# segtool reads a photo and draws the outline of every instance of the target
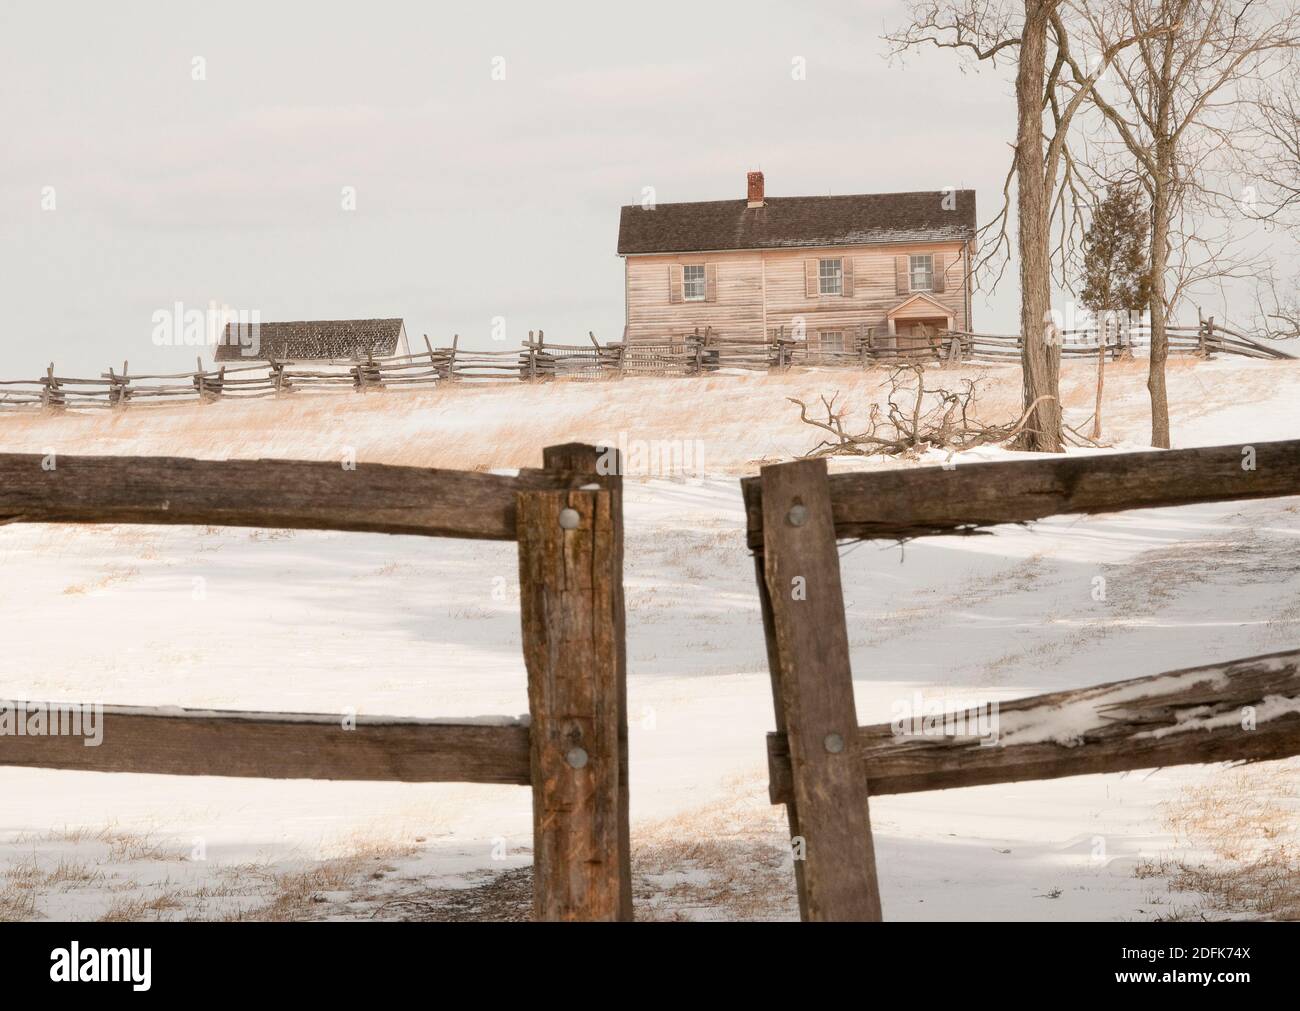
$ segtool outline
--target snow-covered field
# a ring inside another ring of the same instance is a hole
[[[690,442],[693,476],[631,475],[626,495],[631,785],[637,913],[646,919],[797,916],[783,811],[767,804],[764,735],[772,726],[770,689],[737,478],[816,442],[785,398],[837,392],[857,406],[878,394],[881,374],[809,372],[786,375],[393,393],[49,418],[0,414],[0,451],[327,458],[486,468],[537,465],[541,446],[573,439]],[[514,546],[375,535],[184,527],[13,526],[0,528],[0,616],[4,647],[0,697],[425,716],[525,712]],[[893,701],[920,693],[973,703],[1105,681],[1295,646],[1300,638],[1300,499],[1056,519],[983,537],[844,546],[841,555],[860,723],[889,720]],[[526,913],[531,804],[527,788],[180,778],[0,768],[0,918],[445,917]],[[1207,915],[1300,915],[1300,762],[1239,769],[1196,767],[879,798],[871,804],[887,919],[1143,919]],[[1300,363],[1222,361],[1170,367],[1176,446],[1300,437]],[[1143,362],[1108,369],[1105,438],[1119,448],[1141,448],[1147,431]],[[1018,369],[970,369],[938,375],[981,377],[988,416],[1012,414],[1020,394]],[[1092,366],[1069,364],[1062,384],[1073,424],[1091,415]],[[1095,576],[1105,576],[1105,600],[1094,600]]]

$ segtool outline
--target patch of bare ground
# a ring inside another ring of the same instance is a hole
[[[765,782],[747,779],[728,783],[729,800],[678,817],[635,827],[632,862],[635,919],[646,921],[730,920],[787,920],[799,917],[784,809],[767,803]],[[495,872],[476,872],[465,887],[431,888],[412,881],[399,894],[357,894],[353,900],[371,907],[373,918],[430,921],[521,921],[531,919],[533,876],[531,865]]]
[[[1239,919],[1300,920],[1300,760],[1293,759],[1250,767],[1229,769],[1215,775],[1207,783],[1189,788],[1163,810],[1165,824],[1175,835],[1180,845],[1196,855],[1170,854],[1142,862],[1134,871],[1139,878],[1166,880],[1169,892],[1181,899],[1163,919]]]
[[[323,918],[331,913],[331,906],[341,894],[361,889],[365,880],[381,880],[398,869],[391,862],[413,853],[414,843],[364,842],[339,857],[312,862],[303,867],[286,871],[277,871],[257,864],[225,869],[225,877],[232,889],[260,881],[259,900],[255,905],[237,908],[222,919],[243,921],[297,921]]]
[[[373,918],[433,922],[526,922],[532,919],[533,873],[531,865],[498,872],[486,872],[474,876],[472,885],[462,888],[430,888],[384,900],[372,913]]]
[[[717,920],[791,920],[799,917],[788,825],[783,807],[768,803],[766,781],[748,778],[731,780],[727,785],[728,800],[670,819],[636,828],[633,856],[634,902],[637,919],[652,921]]]

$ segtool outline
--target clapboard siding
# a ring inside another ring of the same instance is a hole
[[[887,313],[911,296],[896,294],[894,257],[924,253],[943,253],[947,262],[945,291],[931,295],[951,312],[956,327],[967,330],[965,247],[959,243],[929,244],[786,249],[745,252],[634,255],[626,257],[627,339],[629,343],[652,343],[707,327],[723,339],[760,341],[784,326],[787,335],[803,330],[877,328],[878,334],[887,332]],[[804,261],[830,256],[853,259],[853,295],[806,297]],[[670,265],[715,264],[718,294],[715,302],[670,302]]]
[[[762,265],[759,253],[702,255],[635,256],[627,258],[627,338],[630,343],[660,342],[668,337],[710,327],[719,335],[763,341]],[[669,288],[670,267],[687,264],[714,264],[716,268],[716,301],[671,303]]]

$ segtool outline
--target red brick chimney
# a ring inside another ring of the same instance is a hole
[[[765,195],[764,190],[764,177],[762,171],[750,171],[747,176],[747,208],[756,208],[764,206]]]

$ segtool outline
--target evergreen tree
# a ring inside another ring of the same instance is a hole
[[[1139,311],[1149,304],[1152,292],[1148,254],[1149,211],[1145,208],[1137,186],[1111,186],[1095,211],[1084,239],[1083,287],[1081,296],[1084,304],[1096,314],[1099,338],[1096,403],[1091,438],[1101,438],[1105,358],[1112,331],[1111,315]],[[1122,327],[1125,321],[1121,318],[1114,321]]]
[[[1084,239],[1084,252],[1082,302],[1100,317],[1111,311],[1134,311],[1146,307],[1150,301],[1151,283],[1148,256],[1149,213],[1136,186],[1116,186],[1110,188],[1094,213]]]

